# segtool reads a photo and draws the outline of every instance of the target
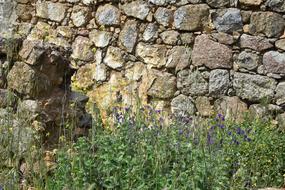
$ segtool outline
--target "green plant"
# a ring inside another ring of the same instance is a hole
[[[271,186],[281,187],[284,183],[284,176],[285,170],[284,166],[285,152],[284,142],[285,142],[284,134],[279,132],[268,123],[262,123],[258,121],[246,121],[240,124],[228,122],[220,115],[210,120],[201,120],[198,126],[189,118],[179,118],[169,126],[160,125],[163,119],[158,111],[148,108],[143,108],[134,115],[129,109],[114,109],[115,126],[108,128],[104,128],[100,125],[93,128],[89,138],[81,139],[71,147],[68,154],[61,152],[58,156],[58,166],[50,181],[48,189],[61,189],[65,187],[69,189],[80,189],[84,188],[105,189],[197,189],[205,190],[213,189],[252,189],[260,187]]]

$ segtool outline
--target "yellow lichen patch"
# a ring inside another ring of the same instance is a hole
[[[90,102],[96,105],[96,106],[100,111],[101,116],[104,123],[108,122],[108,117],[112,108],[115,106],[126,106],[133,105],[137,98],[136,97],[136,90],[138,85],[137,83],[133,81],[129,81],[125,78],[123,77],[121,73],[117,72],[113,72],[112,74],[111,72],[110,80],[106,83],[99,86],[88,92],[87,94],[90,98]]]
[[[93,75],[94,72],[95,74],[96,65],[94,64],[87,64],[79,68],[77,72],[77,73],[72,76],[72,82],[71,87],[72,85],[72,90],[76,91],[80,91],[85,92],[90,88],[93,86],[94,82],[92,79]]]

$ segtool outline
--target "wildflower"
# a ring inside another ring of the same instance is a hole
[[[210,145],[214,144],[213,138],[211,137],[210,133],[208,133],[207,138],[207,144]]]
[[[228,135],[231,136],[232,134],[231,130],[230,132],[229,130]]]
[[[178,134],[181,135],[183,134],[183,130],[181,129],[179,129]]]
[[[242,130],[239,126],[236,131],[236,132],[238,135],[242,135],[246,133],[244,132],[246,131]]]
[[[226,127],[222,124],[218,124],[218,126],[222,129],[224,129]]]

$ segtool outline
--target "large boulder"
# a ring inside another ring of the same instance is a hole
[[[179,30],[193,31],[197,31],[203,28],[207,25],[209,21],[208,16],[209,18],[209,11],[210,9],[208,5],[204,4],[199,4],[195,5],[186,5],[179,8],[175,11],[174,16],[174,27]]]
[[[22,62],[16,62],[15,64],[10,71],[7,77],[8,84],[8,88],[13,90],[20,94],[25,95],[29,97],[35,98],[49,94],[49,93],[52,88],[52,86],[51,82],[47,76],[39,72],[38,72],[30,66]]]
[[[54,21],[59,22],[61,22],[65,17],[67,10],[67,6],[66,6],[63,4],[59,3],[55,3],[48,1],[37,1],[36,6],[36,16]]]
[[[241,30],[243,26],[241,14],[240,10],[236,8],[230,8],[222,11],[216,15],[213,16],[213,22],[216,28],[219,32],[231,33],[235,31]]]
[[[138,35],[137,28],[137,22],[133,20],[128,20],[125,24],[121,32],[120,31],[119,40],[120,44],[123,48],[124,49],[128,52],[132,52],[136,43]]]
[[[249,30],[250,34],[257,35],[263,34],[267,36],[268,37],[278,37],[282,35],[284,31],[285,23],[284,18],[280,14],[272,12],[255,12],[251,14],[250,25]]]
[[[232,62],[232,50],[228,47],[227,46],[214,41],[210,39],[208,35],[204,34],[196,37],[194,47],[192,53],[192,62],[194,66],[201,66],[203,65],[211,69],[222,68],[231,68],[233,63]]]
[[[112,25],[118,25],[120,22],[120,17],[121,13],[119,9],[118,8],[114,6],[109,4],[105,4],[98,7],[95,17],[98,24],[101,25],[105,25],[109,26]]]
[[[150,9],[147,3],[141,0],[137,0],[129,3],[127,3],[122,6],[122,10],[124,11],[126,15],[131,16],[137,18],[141,20],[144,20],[147,16],[150,10]]]
[[[173,99],[172,98],[171,105],[171,110],[172,114],[176,116],[177,117],[188,117],[194,115],[196,111],[195,105],[194,104],[189,97],[186,96],[181,94]]]
[[[202,74],[198,71],[191,72],[190,70],[183,70],[179,72],[178,71],[177,80],[177,85],[178,89],[183,93],[181,94],[196,96],[204,95],[208,93],[208,87],[209,85],[206,79],[204,79]]]
[[[143,43],[139,43],[136,48],[136,52],[137,56],[141,57],[145,63],[154,67],[159,68],[166,65],[167,59],[166,55],[167,53],[167,47],[163,45],[151,45]]]
[[[271,101],[274,96],[274,93],[277,83],[275,80],[266,76],[256,75],[247,74],[243,73],[235,73],[234,75],[233,86],[236,92],[237,96],[242,97],[240,98],[245,99],[253,102],[262,101]]]
[[[247,34],[243,34],[240,38],[240,44],[241,48],[248,48],[257,51],[263,51],[272,48],[273,46],[268,39],[265,38],[260,36],[252,36]]]
[[[285,53],[280,53],[277,51],[268,51],[270,52],[266,52],[263,57],[263,64],[265,67],[266,71],[270,73],[285,74]]]
[[[230,86],[230,75],[228,71],[227,70],[217,69],[216,70],[212,70],[210,73],[209,80],[209,91],[210,95],[215,96],[225,95],[227,92]]]
[[[222,114],[225,118],[226,119],[233,120],[237,122],[239,122],[243,121],[245,117],[248,110],[247,105],[246,103],[240,100],[240,98],[235,96],[233,97],[231,97],[225,96],[215,101],[214,105],[216,112]]]

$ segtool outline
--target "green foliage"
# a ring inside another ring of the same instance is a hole
[[[279,132],[268,123],[264,123],[257,121],[246,121],[240,124],[225,122],[223,116],[219,115],[211,120],[205,120],[196,125],[188,118],[180,118],[174,123],[169,126],[160,125],[163,119],[160,114],[149,108],[140,110],[137,114],[133,114],[128,110],[114,110],[115,126],[108,128],[104,128],[98,123],[92,130],[89,138],[81,138],[68,150],[64,148],[57,153],[57,168],[48,180],[46,189],[167,189],[195,189],[208,190],[229,189],[236,190],[272,186],[280,187],[284,184],[285,164],[285,135]]]

